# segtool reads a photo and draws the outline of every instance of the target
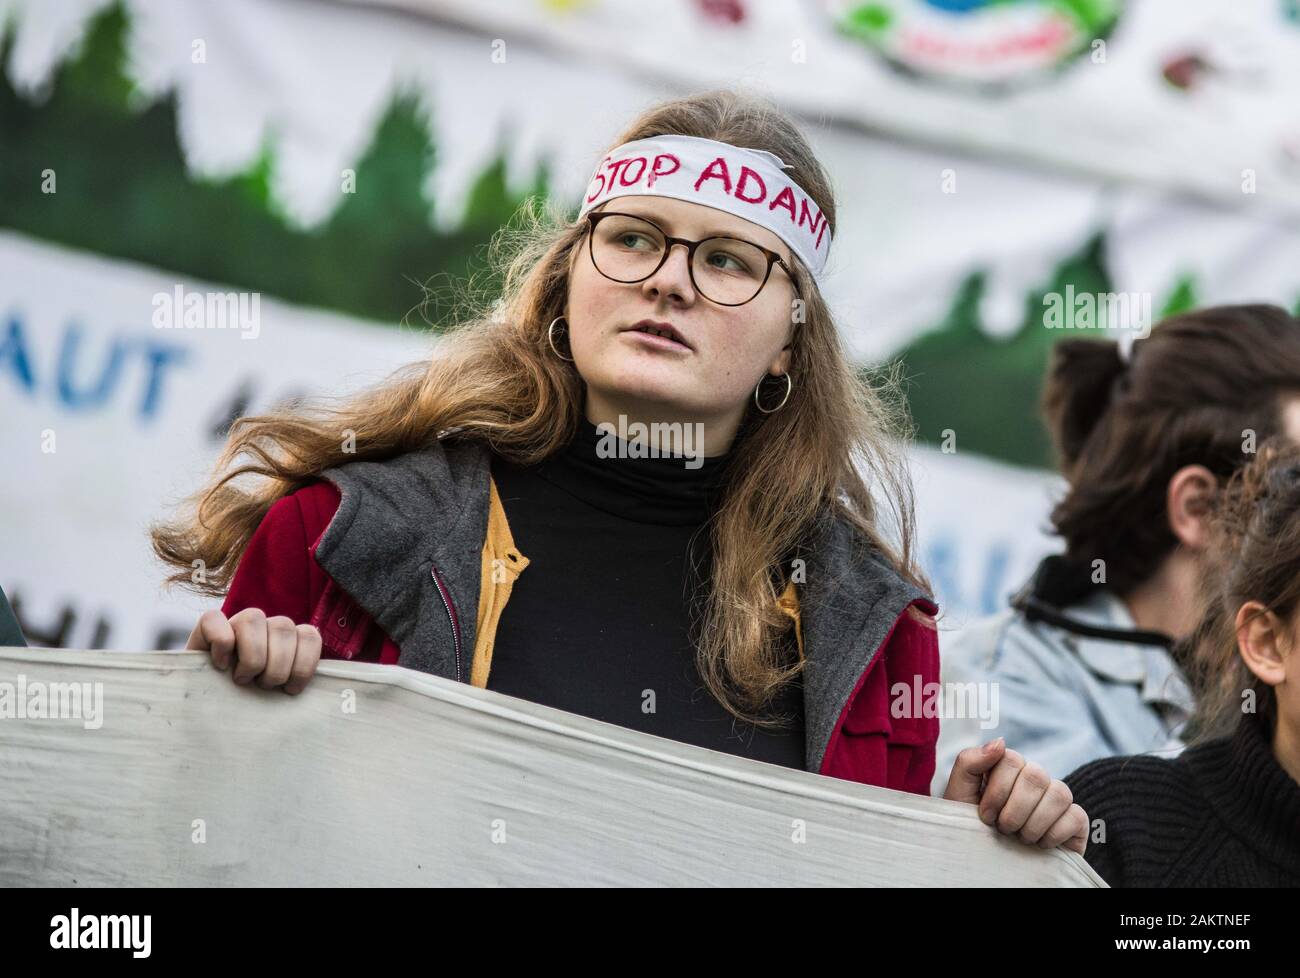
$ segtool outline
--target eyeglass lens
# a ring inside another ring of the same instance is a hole
[[[742,304],[758,294],[768,274],[768,256],[755,245],[735,238],[714,237],[702,241],[695,251],[691,269],[696,289],[711,300],[725,304]],[[627,283],[640,281],[652,274],[661,261],[665,248],[664,234],[654,225],[634,217],[614,214],[598,222],[593,230],[592,257],[598,270],[608,278]]]

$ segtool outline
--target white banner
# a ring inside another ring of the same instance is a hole
[[[1078,854],[1025,846],[980,823],[974,806],[848,782],[710,751],[399,668],[358,663],[326,663],[301,696],[237,686],[198,653],[107,653],[2,649],[0,667],[0,886],[388,886],[1105,886]]]

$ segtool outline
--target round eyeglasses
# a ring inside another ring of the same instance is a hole
[[[589,253],[594,266],[605,277],[624,284],[640,282],[655,274],[665,263],[673,245],[683,245],[687,250],[687,262],[692,284],[697,292],[716,304],[727,306],[743,305],[755,298],[767,283],[774,265],[782,268],[798,295],[800,291],[790,268],[779,253],[746,240],[727,236],[715,236],[696,241],[667,235],[658,225],[646,218],[619,212],[589,212]]]

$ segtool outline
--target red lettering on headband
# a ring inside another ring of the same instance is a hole
[[[704,180],[713,179],[722,179],[725,191],[729,195],[732,191],[732,185],[726,162],[723,157],[716,157],[704,170],[694,184],[694,188],[697,192]],[[719,172],[714,172],[716,167]]]
[[[741,200],[752,204],[761,203],[766,197],[766,187],[761,177],[757,172],[746,166],[742,166],[740,179],[735,189],[734,196]],[[756,197],[748,197],[743,193],[743,189],[750,178],[757,182],[760,194]]]
[[[589,193],[584,201],[589,204],[601,195],[605,190],[605,177],[601,174],[600,170],[604,168],[610,160],[610,156],[606,156],[598,167],[596,172],[589,187],[599,181],[600,183],[600,189],[593,194]]]
[[[678,171],[681,166],[681,162],[675,155],[669,154],[660,154],[655,157],[647,183],[647,187],[652,189],[659,177],[670,175]],[[672,169],[660,169],[661,161],[665,162],[669,161],[673,164]]]
[[[809,230],[816,235],[816,248],[820,249],[822,238],[827,228],[827,223],[824,216],[819,209],[814,206],[816,217],[814,221],[809,211],[809,205],[806,198],[801,201],[799,225],[803,226],[806,218],[810,225]]]
[[[795,213],[795,199],[791,187],[784,187],[769,206],[769,210],[774,210],[779,207],[783,209],[789,214],[791,223],[801,227],[808,225],[810,234],[815,235],[816,239],[815,249],[820,249],[822,238],[828,226],[823,214],[814,205],[815,217],[810,213],[808,199],[800,198],[800,212],[797,219]]]
[[[646,169],[647,161],[645,157],[635,157],[624,161],[625,165],[623,174],[620,181],[623,186],[632,186],[639,182]],[[630,175],[635,164],[639,164],[634,177]]]
[[[787,186],[782,189],[769,206],[769,210],[773,210],[779,207],[783,208],[788,211],[791,224],[797,224],[794,205],[794,197],[791,188]]]
[[[643,181],[648,189],[653,189],[659,178],[675,174],[683,167],[680,158],[672,153],[661,153],[650,159],[643,155],[614,160],[608,156],[604,158],[590,186],[600,186],[595,192],[587,195],[585,203],[590,204],[600,197],[612,193],[617,183],[629,188]],[[767,187],[760,173],[741,164],[739,181],[734,185],[726,158],[719,155],[706,166],[694,183],[694,190],[699,191],[708,180],[721,180],[724,193],[748,204],[760,204],[767,200]],[[792,187],[784,185],[767,206],[770,212],[780,208],[786,212],[792,225],[806,230],[815,240],[814,250],[820,250],[829,225],[821,211],[805,197],[798,198],[799,209],[796,217],[796,196]]]
[[[744,202],[752,204],[760,203],[766,199],[766,185],[759,174],[748,166],[741,165],[739,182],[733,187],[728,166],[724,157],[717,157],[708,165],[694,184],[694,188],[697,192],[706,180],[717,179],[722,181],[725,192]],[[746,196],[745,191],[747,185],[751,180],[757,184],[758,196]]]
[[[619,171],[622,170],[635,160],[640,160],[644,166],[644,157],[632,157],[614,161],[611,165],[610,185],[612,186],[616,181],[622,182],[626,185],[629,185],[624,181],[620,181],[620,175]]]
[[[625,187],[635,186],[645,176],[647,188],[653,188],[658,178],[673,174],[681,168],[681,161],[673,154],[659,154],[654,157],[647,177],[647,159],[644,155],[616,160],[606,156],[588,188],[599,185],[596,191],[586,196],[585,203],[590,204],[613,189],[617,183]],[[601,173],[601,169],[608,170],[608,175]]]

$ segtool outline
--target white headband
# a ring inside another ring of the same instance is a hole
[[[789,166],[773,153],[703,138],[680,135],[660,135],[623,144],[607,154],[595,170],[583,200],[579,218],[602,202],[623,196],[647,195],[677,198],[722,210],[764,227],[780,237],[818,279],[825,268],[832,237],[825,217],[807,194],[782,171]]]

